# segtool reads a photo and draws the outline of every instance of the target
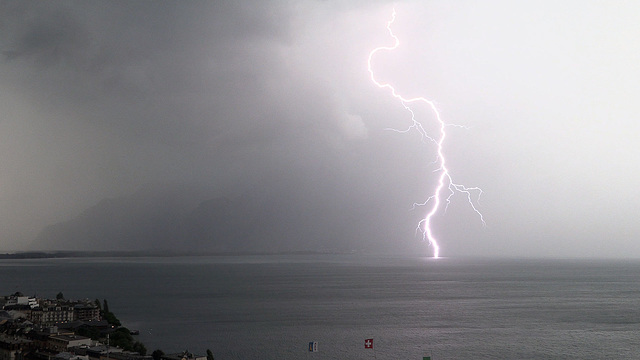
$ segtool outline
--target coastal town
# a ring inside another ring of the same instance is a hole
[[[0,360],[179,360],[213,360],[213,353],[207,349],[207,355],[198,355],[185,351],[165,354],[162,350],[156,349],[149,354],[145,346],[134,338],[138,331],[125,328],[109,309],[107,300],[91,300],[87,299],[75,300],[66,299],[62,293],[58,293],[55,299],[46,299],[17,293],[0,297]]]

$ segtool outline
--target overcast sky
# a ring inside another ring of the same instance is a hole
[[[319,203],[350,220],[361,238],[375,237],[378,249],[400,247],[430,252],[413,232],[425,209],[411,210],[411,204],[428,199],[437,175],[435,148],[416,133],[398,134],[385,128],[406,129],[411,116],[387,91],[374,87],[367,72],[367,57],[372,48],[394,44],[385,27],[395,6],[397,16],[393,28],[401,43],[395,52],[379,52],[373,63],[378,79],[391,83],[406,96],[425,96],[435,101],[445,122],[465,125],[467,129],[449,127],[444,151],[454,181],[485,190],[478,206],[487,223],[486,229],[460,194],[432,223],[444,256],[640,257],[640,140],[640,5],[635,1],[242,1],[0,1],[0,250],[23,250],[44,226],[73,218],[102,199],[127,195],[149,182],[206,183],[230,198],[248,191],[286,192],[304,207]],[[415,109],[429,128],[432,119],[427,107]]]

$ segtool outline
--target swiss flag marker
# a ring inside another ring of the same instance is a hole
[[[367,349],[373,349],[373,339],[366,339],[364,345],[366,350]]]

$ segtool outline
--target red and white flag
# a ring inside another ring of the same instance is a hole
[[[373,339],[365,339],[365,344],[364,342],[365,349],[373,349]]]

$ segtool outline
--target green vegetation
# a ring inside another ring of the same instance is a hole
[[[124,327],[118,327],[114,332],[110,333],[110,345],[117,346],[127,351],[133,351],[137,352],[142,355],[146,355],[147,350],[143,343],[138,342],[140,341],[135,341],[130,333],[130,330]]]
[[[138,352],[141,355],[146,355],[147,351],[146,347],[141,342],[137,341],[135,341],[133,345],[132,349],[134,352]]]
[[[100,330],[96,327],[95,326],[91,326],[83,325],[76,330],[76,333],[81,336],[85,336],[90,338],[94,340],[98,340],[101,338],[101,334]]]
[[[120,327],[121,323],[112,312],[109,311],[108,303],[106,299],[104,299],[103,302],[103,307],[101,313],[102,318],[107,321],[110,325],[112,325],[116,327]]]
[[[127,351],[132,351],[137,352],[142,355],[146,355],[147,349],[141,342],[137,341],[133,338],[129,329],[121,326],[121,322],[117,318],[109,309],[108,301],[104,299],[101,306],[101,302],[96,298],[95,303],[100,310],[102,318],[116,329],[108,333],[110,346],[117,346]],[[104,340],[106,336],[98,327],[85,325],[77,329],[76,333],[79,335],[89,337],[94,340]]]
[[[160,360],[163,355],[165,354],[162,350],[158,349],[157,349],[153,351],[151,355],[153,359],[154,360]]]
[[[109,312],[103,314],[103,317],[108,323],[117,327],[121,326],[121,322],[117,319],[113,313]]]

